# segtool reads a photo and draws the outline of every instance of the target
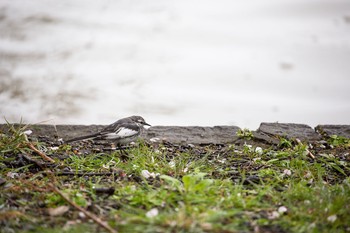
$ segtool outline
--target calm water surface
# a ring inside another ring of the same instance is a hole
[[[90,1],[84,0],[38,1],[5,0],[0,2],[0,122],[22,120],[31,123],[43,122],[51,124],[108,124],[121,117],[136,114],[143,115],[150,124],[157,125],[222,125],[231,124],[256,129],[262,121],[305,123],[315,127],[318,123],[350,124],[350,5],[348,0],[290,0],[282,1],[272,0],[232,1],[196,0],[177,1],[163,0],[153,1]]]

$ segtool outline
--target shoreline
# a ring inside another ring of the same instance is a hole
[[[147,141],[160,142],[164,141],[176,144],[231,144],[237,142],[241,137],[237,135],[241,128],[237,126],[216,126],[212,127],[194,126],[153,126],[141,133],[141,137]],[[320,140],[335,135],[350,138],[350,125],[317,125],[314,129],[306,124],[284,123],[261,123],[259,129],[251,131],[253,138],[269,144],[278,144],[279,138],[296,139],[311,142]],[[40,125],[29,125],[25,128],[32,131],[31,136],[38,137],[43,137],[67,140],[67,139],[100,131],[107,125],[51,125],[44,124]],[[0,124],[0,131],[6,132],[10,129],[7,124]],[[20,126],[18,123],[13,126]]]

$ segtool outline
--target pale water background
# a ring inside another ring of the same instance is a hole
[[[313,126],[324,123],[339,124],[350,124],[350,0],[185,0],[98,0],[0,0],[0,122],[5,122],[4,117],[11,122],[18,122],[21,118],[28,123],[44,122],[50,124],[108,124],[122,117],[135,114],[144,116],[149,123],[155,125],[234,125],[256,129],[262,121],[304,123]]]

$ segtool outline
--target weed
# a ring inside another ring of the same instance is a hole
[[[345,148],[350,148],[350,139],[348,138],[346,138],[341,136],[335,135],[331,135],[328,140],[327,140],[330,145],[336,147],[341,147],[341,146]]]
[[[69,232],[93,232],[100,231],[96,225],[92,225],[86,217],[73,208],[59,216],[49,216],[47,208],[56,208],[67,204],[62,197],[48,188],[51,184],[57,186],[67,198],[79,206],[97,215],[119,232],[290,232],[345,232],[349,230],[350,188],[350,167],[349,160],[338,155],[339,150],[325,151],[317,147],[315,159],[309,157],[311,146],[282,139],[279,146],[263,149],[255,145],[227,146],[203,146],[189,147],[162,145],[153,146],[142,142],[126,151],[102,152],[97,153],[93,152],[96,145],[82,144],[82,148],[64,145],[53,151],[44,143],[35,143],[43,147],[59,163],[45,168],[51,170],[51,176],[43,171],[30,168],[38,166],[30,161],[21,161],[20,153],[34,153],[27,145],[22,129],[17,128],[9,135],[1,134],[0,149],[1,166],[0,177],[5,183],[0,186],[0,227],[8,232],[21,231],[59,232],[62,227]],[[334,138],[328,143],[339,149],[346,148],[348,141],[341,138]],[[245,139],[251,138],[253,134],[243,130],[238,134]],[[98,193],[96,188],[105,188],[114,192]],[[64,171],[69,171],[65,176]]]
[[[244,128],[246,129],[241,130],[243,129],[239,129],[236,134],[237,134],[238,137],[243,139],[250,140],[254,137],[253,132],[248,129]]]

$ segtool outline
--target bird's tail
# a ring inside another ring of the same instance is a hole
[[[99,133],[94,133],[96,134],[87,135],[74,138],[70,139],[65,141],[65,143],[71,143],[69,142],[79,141],[87,139],[92,139],[97,137],[98,135],[99,137]]]

